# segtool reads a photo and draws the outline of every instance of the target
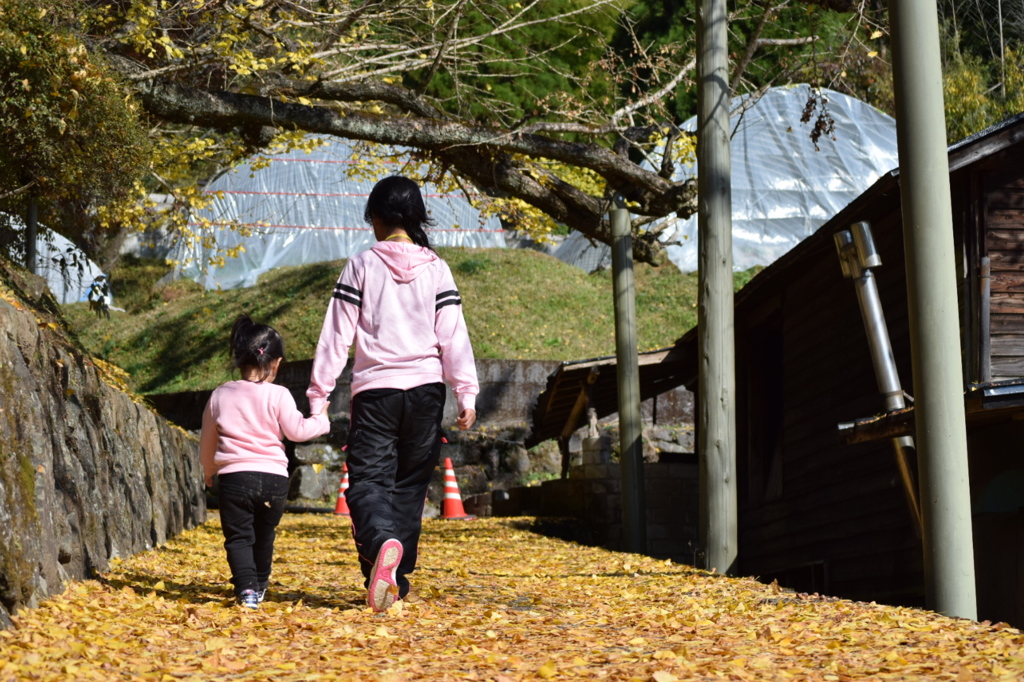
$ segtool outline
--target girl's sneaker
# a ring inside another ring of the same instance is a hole
[[[237,604],[242,607],[252,609],[258,609],[260,601],[258,594],[255,590],[248,589],[242,591],[237,597]]]
[[[396,570],[402,558],[403,550],[401,543],[396,539],[391,538],[385,541],[381,547],[371,571],[367,597],[368,604],[376,613],[385,611],[398,599],[398,589],[396,579]]]

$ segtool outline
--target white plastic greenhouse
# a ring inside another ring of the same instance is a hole
[[[40,229],[36,242],[37,263],[36,273],[46,278],[49,288],[58,302],[64,304],[85,301],[91,285],[97,278],[106,276],[97,264],[90,259],[68,239],[50,230]],[[113,305],[113,297],[107,294],[106,300],[108,306]]]
[[[810,138],[811,124],[800,122],[811,89],[806,85],[772,88],[743,113],[732,117],[733,135],[731,144],[732,190],[733,266],[738,271],[758,265],[768,265],[799,243],[873,184],[884,173],[898,167],[895,120],[864,102],[831,90],[821,90],[834,123],[834,140],[824,135],[818,140],[818,151]],[[665,242],[679,242],[666,248],[670,260],[685,273],[697,270],[697,215],[684,220],[672,216],[664,220],[670,224],[660,238]],[[610,262],[608,246],[592,246],[584,236],[576,232],[564,241],[555,256],[590,271]],[[676,181],[696,175],[695,164],[677,171]],[[687,131],[696,130],[696,117],[680,126]],[[744,98],[733,99],[733,111],[742,111]]]
[[[203,219],[210,221],[218,249],[245,246],[238,258],[227,258],[223,267],[202,267],[211,252],[200,247],[189,249],[180,243],[168,257],[184,263],[176,275],[195,279],[209,289],[253,286],[262,273],[277,267],[343,259],[371,247],[375,241],[370,227],[363,221],[364,204],[376,180],[349,179],[346,169],[356,161],[353,149],[343,140],[325,137],[326,143],[310,153],[294,151],[269,157],[269,165],[253,171],[252,160],[229,171],[210,183],[204,190],[215,197],[212,206],[194,218],[193,228],[199,228]],[[504,232],[497,217],[483,218],[462,192],[441,192],[433,184],[423,184],[424,202],[436,226],[427,232],[433,246],[505,247]],[[403,172],[408,155],[383,162],[396,173]],[[226,226],[233,223],[249,229],[249,237]],[[366,157],[366,151],[360,148],[359,154]]]
[[[36,246],[36,261],[35,272],[46,279],[47,285],[57,302],[64,304],[84,301],[93,282],[99,277],[107,277],[97,264],[87,257],[84,252],[65,237],[39,224],[37,229]],[[26,230],[23,220],[16,216],[6,216],[12,227],[17,230]],[[112,305],[112,297],[107,295],[107,304]]]

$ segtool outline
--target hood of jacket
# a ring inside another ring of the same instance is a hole
[[[388,268],[394,280],[400,283],[411,282],[424,272],[432,262],[438,259],[437,254],[427,248],[404,242],[382,242],[375,243],[371,251],[382,260]]]

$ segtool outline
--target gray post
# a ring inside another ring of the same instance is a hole
[[[699,362],[698,435],[702,543],[705,555],[705,566],[723,573],[733,573],[738,550],[735,432],[735,366],[731,219],[731,178],[727,28],[727,8],[724,0],[701,0],[698,16],[698,215],[699,281],[698,344]]]
[[[629,211],[624,208],[616,208],[610,213],[613,244],[614,307],[615,317],[620,453],[620,464],[622,475],[622,493],[623,551],[643,554],[647,551],[642,436],[634,279]]]
[[[960,374],[961,361],[952,218],[936,6],[933,0],[889,0],[891,27],[904,238],[906,253],[909,314],[922,511],[926,598],[928,607],[950,616],[977,619],[963,387]]]
[[[25,267],[31,273],[35,274],[37,271],[37,254],[36,250],[37,228],[37,201],[34,194],[29,197],[28,213],[26,222],[25,247]]]

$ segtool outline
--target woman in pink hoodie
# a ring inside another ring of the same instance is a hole
[[[459,406],[458,427],[467,431],[476,420],[475,399],[479,391],[473,354],[461,307],[461,299],[448,266],[431,248],[424,228],[431,224],[418,185],[407,177],[393,176],[377,182],[368,199],[363,218],[372,225],[378,242],[369,250],[353,256],[342,271],[331,300],[315,354],[309,396],[311,413],[316,414],[327,400],[347,362],[349,349],[355,343],[350,432],[346,454],[351,485],[346,493],[369,606],[376,611],[384,611],[410,591],[407,575],[415,569],[425,494],[440,455],[440,428],[445,399],[445,381],[451,385]]]

